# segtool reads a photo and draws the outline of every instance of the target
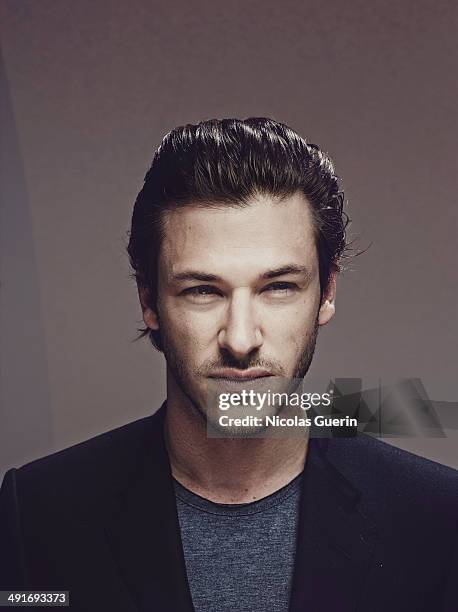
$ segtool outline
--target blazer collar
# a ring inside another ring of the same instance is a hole
[[[337,441],[318,439],[310,439],[302,488],[296,557],[289,612],[338,610],[344,612],[355,610],[375,542],[375,528],[371,521],[358,510],[359,492],[328,459],[328,446]],[[166,406],[166,401],[151,419],[143,457],[133,478],[120,493],[106,527],[110,548],[117,562],[120,573],[137,608],[141,612],[153,609],[163,612],[194,612],[187,576],[170,466],[163,436],[163,423]]]
[[[157,610],[163,612],[194,612],[186,572],[171,472],[163,434],[163,425],[166,403],[164,402],[159,411],[151,419],[151,429],[148,433],[142,462],[134,479],[120,495],[113,514],[108,521],[107,528],[108,537],[112,552],[117,561],[120,573],[138,610],[142,612]]]
[[[309,445],[303,483],[298,532],[298,542],[289,612],[301,612],[311,610],[315,612],[327,612],[334,610],[344,612],[356,610],[358,598],[361,594],[376,540],[375,524],[359,510],[360,492],[338,469],[329,458],[329,449],[340,442],[339,440],[311,438]]]

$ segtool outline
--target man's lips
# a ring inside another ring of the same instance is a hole
[[[238,381],[251,380],[266,377],[274,375],[263,368],[254,368],[241,370],[232,368],[224,368],[215,371],[210,374],[209,377],[210,378]]]

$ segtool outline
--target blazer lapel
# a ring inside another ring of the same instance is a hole
[[[187,579],[176,508],[171,472],[163,436],[163,419],[165,403],[153,418],[153,426],[135,476],[126,491],[122,492],[107,526],[107,531],[111,549],[117,561],[121,575],[138,609],[142,612],[160,610],[164,612],[194,612]]]
[[[374,524],[358,510],[359,493],[327,458],[327,446],[340,441],[314,438],[310,440],[303,484],[299,525],[298,541],[290,607],[290,612],[328,612],[332,610],[347,612],[356,610],[359,597],[363,588],[375,542],[376,536]]]
[[[356,610],[368,569],[376,538],[375,525],[357,509],[357,505],[360,498],[359,492],[330,462],[327,457],[327,447],[333,440],[311,438],[309,446],[303,484],[299,522],[298,541],[290,607],[290,612],[328,612],[332,610],[347,612]]]

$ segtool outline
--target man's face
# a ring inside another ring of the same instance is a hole
[[[158,313],[144,308],[144,321],[150,329],[160,330],[172,388],[184,394],[204,417],[209,381],[247,375],[251,377],[269,374],[288,378],[304,376],[312,359],[318,326],[326,323],[334,313],[334,279],[321,306],[318,259],[311,213],[307,200],[299,193],[280,201],[266,196],[255,198],[244,208],[225,206],[210,208],[190,206],[166,213],[164,238],[159,259],[158,298]]]

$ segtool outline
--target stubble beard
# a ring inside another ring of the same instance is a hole
[[[202,421],[204,425],[207,423],[207,411],[193,395],[192,389],[191,378],[192,373],[188,369],[185,362],[181,357],[176,349],[172,340],[169,336],[166,329],[161,329],[161,340],[162,348],[168,367],[173,375],[176,382],[181,391],[188,400],[197,417]],[[308,338],[307,343],[295,368],[292,378],[296,382],[296,388],[300,381],[305,377],[310,367],[314,355],[318,333],[319,326],[317,317],[311,334]],[[277,414],[283,409],[279,407]]]

